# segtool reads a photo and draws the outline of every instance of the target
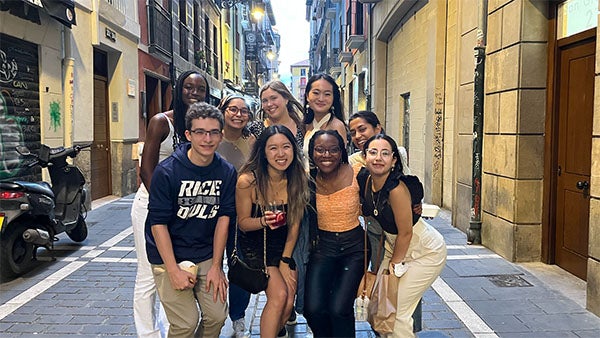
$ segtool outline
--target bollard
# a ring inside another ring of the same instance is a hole
[[[413,332],[420,332],[422,329],[422,297],[414,311],[412,316],[413,320]]]

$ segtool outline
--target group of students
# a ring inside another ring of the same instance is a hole
[[[446,250],[443,237],[419,217],[423,189],[420,182],[407,179],[400,149],[392,138],[384,134],[376,115],[364,110],[351,116],[348,128],[344,122],[339,87],[328,74],[313,75],[307,83],[303,106],[279,80],[263,85],[259,93],[264,120],[259,121],[241,96],[227,96],[217,108],[205,103],[209,90],[207,80],[197,72],[185,72],[177,80],[171,111],[158,114],[150,119],[141,159],[141,185],[136,195],[131,214],[138,262],[134,299],[134,320],[139,337],[161,337],[159,322],[163,308],[169,337],[218,337],[229,313],[237,337],[245,335],[244,314],[250,299],[250,293],[228,282],[223,270],[225,248],[229,258],[234,248],[234,238],[237,233],[238,253],[248,265],[259,269],[266,263],[269,280],[265,291],[267,299],[260,320],[260,337],[287,337],[286,324],[297,312],[303,314],[315,337],[355,337],[354,302],[365,267],[365,250],[371,250],[371,267],[400,275],[395,326],[391,337],[413,337],[411,316],[425,290],[434,282],[445,264]],[[348,157],[346,137],[348,129],[358,152]],[[281,204],[286,216],[285,225],[269,205]],[[185,270],[181,263],[191,261],[195,271]],[[157,292],[162,306],[160,311],[154,308]],[[377,247],[385,248],[383,256],[375,257]],[[370,240],[365,242],[365,230]]]

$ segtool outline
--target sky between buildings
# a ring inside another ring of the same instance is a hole
[[[275,27],[281,36],[281,46],[279,56],[280,63],[279,68],[280,77],[281,81],[288,85],[291,81],[290,65],[309,58],[308,52],[309,48],[310,30],[309,24],[306,20],[306,0],[271,0],[272,5],[276,22]]]

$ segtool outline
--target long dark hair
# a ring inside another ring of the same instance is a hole
[[[205,102],[208,102],[210,90],[208,82],[205,76],[196,71],[190,70],[182,73],[177,79],[174,90],[173,98],[170,109],[172,109],[174,113],[174,124],[175,132],[179,139],[180,140],[186,140],[185,131],[186,128],[185,123],[185,116],[187,111],[189,107],[186,106],[182,99],[183,93],[183,84],[186,79],[192,74],[196,74],[202,77],[206,84],[206,91]]]
[[[314,133],[309,142],[308,149],[308,153],[310,164],[310,176],[314,179],[316,175],[318,169],[314,163],[314,145],[317,138],[323,135],[329,135],[335,137],[338,142],[338,146],[341,152],[341,164],[349,163],[347,149],[346,151],[345,143],[343,139],[336,130],[323,130],[321,129]]]
[[[366,152],[371,142],[378,139],[382,139],[388,142],[392,148],[393,156],[396,160],[395,164],[392,168],[392,170],[401,175],[403,174],[403,169],[402,162],[397,144],[393,138],[388,135],[379,133],[375,135],[368,139],[365,143],[362,151],[364,156],[366,157]]]
[[[223,98],[220,102],[218,108],[225,117],[225,112],[229,106],[232,100],[239,99],[243,101],[245,106],[249,111],[249,118],[247,123],[242,130],[242,137],[247,139],[250,135],[250,130],[248,124],[254,119],[254,115],[248,103],[244,97],[237,95],[228,95]]]
[[[339,87],[335,81],[330,75],[322,73],[314,75],[310,77],[307,83],[306,88],[304,95],[304,103],[306,107],[305,112],[304,119],[303,123],[307,125],[313,122],[314,118],[314,112],[308,105],[308,96],[311,89],[313,83],[318,80],[323,79],[330,83],[332,85],[333,93],[333,103],[330,109],[332,114],[328,122],[329,122],[335,117],[337,118],[345,124],[345,121],[340,91]]]
[[[255,143],[250,154],[248,161],[240,168],[239,173],[254,173],[256,178],[257,195],[257,203],[266,203],[266,198],[269,188],[269,183],[268,162],[266,156],[266,144],[269,138],[276,134],[281,134],[285,136],[293,147],[294,156],[291,164],[285,171],[287,181],[288,203],[288,214],[289,224],[300,223],[303,216],[304,210],[309,200],[308,179],[304,169],[300,153],[296,142],[294,136],[287,127],[280,125],[273,125],[265,129]]]

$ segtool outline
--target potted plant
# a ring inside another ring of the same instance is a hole
[[[206,67],[205,54],[203,50],[199,49],[194,52],[194,62],[196,66],[202,69],[205,69]]]

